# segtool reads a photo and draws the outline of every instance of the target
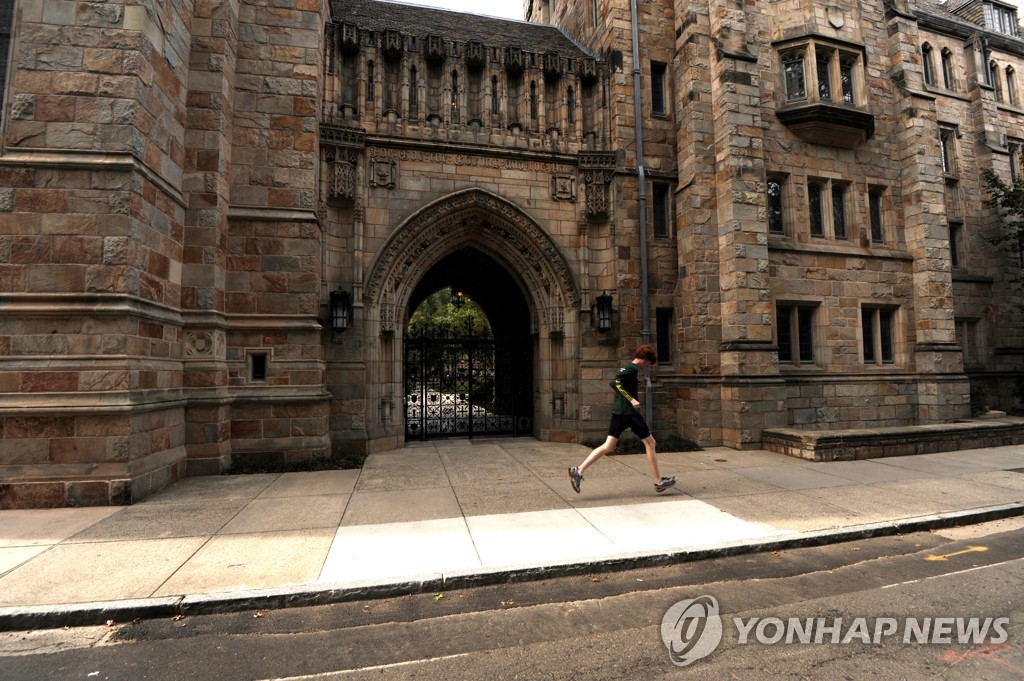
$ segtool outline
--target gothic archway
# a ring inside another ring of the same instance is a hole
[[[425,295],[461,277],[463,284],[474,263],[484,263],[475,289],[475,297],[484,301],[501,333],[521,332],[531,345],[533,405],[533,434],[541,436],[552,415],[552,394],[557,392],[559,409],[565,409],[568,394],[576,395],[577,367],[567,359],[578,357],[580,293],[575,272],[552,237],[517,206],[500,197],[479,189],[469,189],[441,198],[418,211],[401,224],[379,250],[365,277],[362,298],[369,361],[367,365],[368,392],[380,391],[379,400],[390,403],[395,417],[401,416],[404,385],[402,342],[405,318]],[[391,424],[377,424],[395,435],[404,435],[404,426],[397,417]],[[486,277],[488,267],[502,276]],[[507,319],[503,313],[519,310]]]

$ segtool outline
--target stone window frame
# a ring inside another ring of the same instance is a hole
[[[789,178],[787,174],[777,173],[769,173],[766,180],[766,218],[769,234],[785,235],[789,233],[790,212],[786,209],[791,200],[788,196]],[[772,184],[779,186],[777,194],[773,195],[772,190]],[[777,218],[773,220],[773,213],[777,213]],[[778,225],[774,229],[773,225]]]
[[[650,60],[651,112],[652,116],[659,117],[667,117],[669,113],[668,104],[668,84],[667,73],[668,65],[664,62]]]
[[[987,84],[992,88],[994,100],[999,103],[1003,103],[1003,92],[1001,82],[999,64],[994,60],[989,60],[986,72],[986,78]]]
[[[265,384],[269,381],[270,375],[270,365],[272,361],[272,348],[248,348],[246,351],[246,377],[248,383],[261,384]],[[256,375],[260,369],[260,360],[256,358],[262,358],[262,378]]]
[[[889,305],[870,303],[862,303],[860,307],[860,323],[858,331],[860,346],[861,362],[867,366],[894,366],[899,364],[899,323],[900,309],[898,305]]]
[[[817,362],[820,355],[819,341],[822,336],[820,332],[822,309],[821,300],[801,300],[783,299],[775,301],[775,341],[779,364],[791,368],[820,368]]]
[[[1005,35],[1016,36],[1020,36],[1020,31],[1016,8],[999,3],[991,2],[986,0],[983,4],[983,19],[985,28]]]
[[[956,317],[954,321],[957,343],[962,350],[964,368],[980,368],[984,366],[987,353],[984,330],[984,319],[980,317]]]
[[[935,86],[935,75],[933,59],[933,49],[930,43],[926,42],[922,44],[921,50],[924,82],[927,86]]]
[[[781,83],[784,103],[825,103],[840,106],[862,109],[867,105],[865,64],[863,50],[817,38],[812,38],[798,44],[791,44],[779,49],[781,69]],[[820,83],[820,63],[825,63],[828,83]]]
[[[1024,151],[1024,140],[1016,138],[1008,138],[1007,143],[1010,184],[1013,185],[1023,176],[1021,171],[1024,171]]]
[[[947,180],[957,180],[959,177],[959,166],[958,139],[960,135],[958,126],[951,124],[939,123],[940,157],[943,173]]]
[[[650,217],[653,237],[660,239],[672,239],[674,232],[673,199],[672,183],[662,180],[652,180],[650,184]],[[664,218],[663,223],[658,217]]]
[[[655,311],[656,325],[656,347],[659,365],[671,365],[673,360],[673,341],[674,335],[672,331],[674,327],[674,308],[670,307],[657,307]]]
[[[1014,67],[1011,65],[1005,67],[1006,100],[1008,105],[1015,106],[1019,106],[1019,95],[1016,80],[1016,73]]]
[[[851,182],[837,178],[818,176],[809,176],[806,181],[807,190],[808,230],[811,237],[818,239],[831,239],[837,241],[849,241],[852,211],[851,200]],[[836,206],[836,194],[841,195],[842,205]],[[815,192],[817,196],[817,210],[815,210]]]
[[[868,222],[870,242],[874,244],[884,244],[887,238],[886,229],[887,222],[886,218],[887,206],[889,193],[886,186],[881,185],[869,185],[867,190],[868,196]]]
[[[953,53],[948,47],[944,47],[941,51],[941,69],[943,77],[943,86],[950,91],[955,91],[957,83],[955,75],[953,60]]]

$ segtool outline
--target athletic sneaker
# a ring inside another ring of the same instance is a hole
[[[676,484],[676,476],[669,477],[663,476],[659,482],[655,484],[655,488],[658,493],[662,492]]]
[[[578,468],[579,467],[570,467],[568,472],[573,490],[577,493],[580,493],[580,484],[584,479]]]

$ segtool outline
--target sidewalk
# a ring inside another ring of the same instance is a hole
[[[814,463],[764,451],[739,451],[723,448],[658,455],[662,473],[679,476],[678,486],[656,495],[644,455],[618,455],[601,460],[587,471],[581,494],[573,493],[565,470],[585,457],[585,447],[518,439],[423,443],[369,456],[362,470],[188,478],[133,506],[0,511],[0,630],[61,626],[177,614],[319,603],[528,578],[689,560],[708,556],[808,545],[972,522],[1024,513],[1024,445],[850,462]]]

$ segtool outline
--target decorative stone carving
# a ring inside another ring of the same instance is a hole
[[[395,305],[391,303],[382,303],[380,307],[380,331],[382,336],[386,337],[390,337],[394,335],[395,331],[396,318],[397,314]]]
[[[559,80],[563,72],[562,60],[557,52],[545,52],[542,59],[543,67],[543,71],[546,79],[551,80]]]
[[[607,219],[610,215],[610,195],[609,188],[614,176],[617,162],[614,154],[603,152],[580,152],[579,157],[581,176],[586,189],[585,212],[588,219],[592,221],[599,221]]]
[[[591,58],[587,58],[579,60],[578,65],[578,71],[580,79],[584,84],[591,84],[597,81],[598,77],[598,65],[596,60]]]
[[[565,325],[565,316],[563,308],[556,306],[552,306],[545,310],[546,321],[548,328],[550,337],[559,339],[564,337]]]
[[[552,198],[555,200],[577,202],[576,181],[576,177],[569,174],[552,174],[551,181]]]
[[[356,178],[357,160],[354,155],[349,155],[331,150],[325,154],[327,163],[328,181],[327,201],[332,205],[350,205],[356,196]]]
[[[447,57],[447,51],[443,39],[437,35],[428,35],[425,42],[424,51],[424,57],[427,63],[437,66],[444,63]]]
[[[521,75],[525,69],[525,56],[521,47],[508,46],[505,50],[505,67],[508,74],[514,76]]]
[[[400,61],[403,53],[404,45],[404,40],[402,34],[398,31],[393,29],[389,29],[384,32],[382,41],[381,52],[386,61],[393,62],[391,63]]]
[[[538,225],[515,206],[498,197],[478,189],[468,189],[431,204],[409,218],[380,249],[369,270],[363,299],[368,305],[375,304],[382,292],[396,292],[399,299],[419,280],[425,263],[433,262],[454,241],[459,242],[470,239],[485,240],[522,275],[527,286],[536,291],[558,290],[564,306],[579,307],[581,299],[573,270],[551,237]]]
[[[223,358],[224,354],[225,340],[224,333],[220,331],[191,331],[186,331],[185,346],[185,357],[196,357]]]
[[[362,149],[365,145],[365,131],[360,128],[335,124],[323,124],[321,127],[321,144],[326,145],[357,149]]]
[[[397,162],[393,159],[387,159],[375,158],[370,160],[370,187],[384,187],[388,189],[393,189],[397,183]]]
[[[465,60],[467,67],[472,71],[482,71],[486,65],[486,48],[481,41],[468,41],[465,46]]]
[[[358,29],[354,24],[346,23],[340,23],[340,36],[339,45],[342,53],[348,55],[356,55],[359,51],[359,44]]]

